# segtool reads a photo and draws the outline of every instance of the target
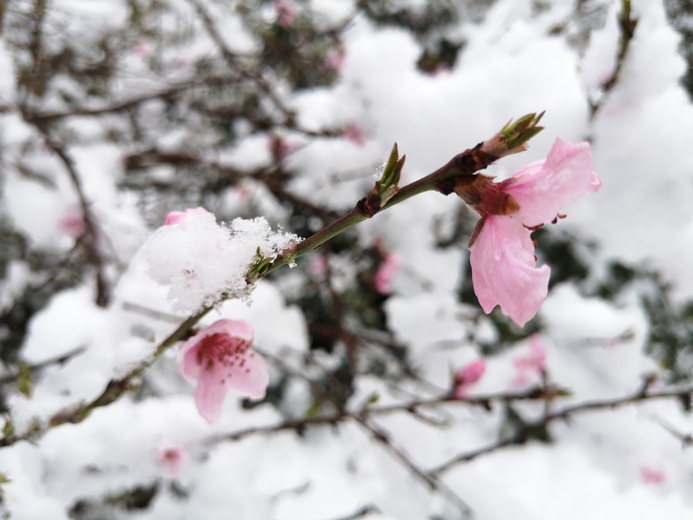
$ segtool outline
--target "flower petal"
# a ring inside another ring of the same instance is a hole
[[[540,161],[526,166],[510,179],[502,182],[504,191],[512,195],[520,206],[520,210],[509,217],[520,220],[526,227],[534,227],[554,220],[562,207],[575,202],[586,193],[597,191],[601,186],[601,182],[592,169],[592,159],[589,145],[585,142],[574,145],[557,138],[544,163]]]
[[[178,360],[178,367],[185,378],[189,381],[196,380],[200,375],[200,361],[199,350],[204,339],[208,336],[216,334],[226,334],[230,336],[239,338],[251,345],[254,338],[254,332],[252,326],[248,321],[241,320],[220,319],[205,329],[199,332],[181,344]]]
[[[254,352],[248,352],[242,364],[226,368],[226,385],[231,389],[245,396],[255,400],[264,399],[269,382],[269,375],[265,360],[262,356]]]
[[[484,311],[489,314],[497,304],[517,325],[522,326],[536,314],[547,295],[550,270],[548,266],[536,267],[534,249],[529,230],[524,227],[520,221],[512,219],[507,216],[488,216],[475,243],[472,247],[470,257],[474,290]]]
[[[196,389],[194,395],[195,403],[199,413],[203,417],[211,424],[217,422],[220,417],[222,409],[222,405],[228,389],[226,375],[220,370],[218,362],[210,364],[201,371]]]
[[[181,351],[177,361],[179,369],[186,380],[191,382],[197,379],[200,375],[201,370],[199,358],[199,352],[201,344],[201,339],[207,334],[197,334],[181,345]]]

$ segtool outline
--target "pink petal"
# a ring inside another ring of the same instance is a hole
[[[382,261],[374,279],[374,283],[376,291],[384,295],[392,294],[392,287],[391,283],[398,270],[401,263],[401,260],[399,256],[393,253],[387,253],[383,261]]]
[[[203,208],[199,207],[197,208],[191,208],[184,211],[173,211],[168,214],[165,220],[164,226],[176,224],[180,222],[190,215],[201,214],[208,214],[209,212]]]
[[[265,360],[262,356],[254,352],[248,352],[242,365],[231,367],[226,373],[226,383],[229,388],[245,396],[255,400],[264,399],[267,387],[269,383],[269,375]]]
[[[226,377],[220,368],[219,363],[214,363],[201,372],[194,395],[195,404],[199,412],[211,425],[219,420],[222,409],[222,405],[228,389],[226,383]]]
[[[463,385],[470,385],[478,382],[486,371],[486,362],[482,359],[477,359],[467,364],[458,371],[458,378]]]
[[[189,457],[185,448],[179,445],[169,445],[160,449],[157,454],[157,459],[161,462],[166,464],[169,474],[173,477],[177,477],[182,463],[187,461]]]
[[[491,215],[486,220],[472,248],[470,257],[474,290],[484,311],[489,314],[497,304],[517,325],[522,326],[536,314],[547,295],[550,270],[547,266],[536,267],[533,244],[528,230],[518,221],[505,216],[495,216]]]
[[[237,389],[244,395],[255,398],[264,397],[265,390],[269,382],[269,377],[262,358],[260,364],[255,360],[260,356],[247,352],[243,357],[245,361],[243,368],[236,364],[225,363],[223,359],[215,359],[213,351],[201,352],[201,349],[215,348],[215,341],[205,343],[205,338],[216,335],[229,337],[235,341],[251,344],[254,336],[252,326],[247,321],[222,319],[192,337],[182,344],[178,360],[178,365],[184,377],[189,381],[197,380],[198,384],[194,394],[195,402],[199,412],[210,424],[218,420],[226,393],[229,388]],[[245,369],[251,369],[248,374]]]
[[[181,351],[178,358],[178,367],[185,379],[190,382],[197,380],[200,375],[201,370],[199,358],[200,340],[205,335],[197,334],[181,345]]]
[[[217,321],[205,330],[205,335],[224,334],[240,338],[252,344],[254,337],[254,332],[252,326],[248,321],[242,320],[221,319]]]
[[[530,351],[529,358],[533,364],[534,368],[539,371],[543,371],[546,366],[546,350],[543,343],[536,334],[529,338],[529,347]]]
[[[512,215],[511,218],[518,219],[526,226],[533,227],[554,220],[562,207],[575,202],[586,193],[597,191],[601,186],[601,182],[592,169],[592,159],[588,143],[580,143],[575,146],[557,138],[546,160],[533,163],[520,170],[515,176],[501,183],[505,192],[511,194],[520,205],[520,211]]]

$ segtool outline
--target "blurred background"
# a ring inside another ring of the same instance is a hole
[[[693,1],[681,0],[5,0],[0,5],[0,405],[5,421],[0,450],[0,508],[11,519],[352,519],[535,519],[690,518],[693,475],[691,406],[693,355]],[[565,209],[568,218],[535,232],[539,262],[551,266],[550,294],[538,316],[521,329],[498,311],[484,315],[472,290],[467,245],[478,216],[455,197],[427,192],[376,216],[258,284],[251,303],[227,301],[205,319],[249,319],[256,330],[256,346],[271,364],[271,385],[263,402],[228,397],[221,423],[211,426],[199,418],[172,351],[129,385],[125,394],[78,423],[53,427],[64,412],[99,395],[109,382],[139,365],[186,316],[175,315],[163,289],[151,280],[138,249],[170,211],[202,206],[222,221],[263,216],[274,226],[306,238],[351,209],[370,189],[394,142],[407,157],[402,184],[414,181],[496,133],[509,119],[544,110],[543,130],[524,153],[508,157],[487,170],[500,179],[545,156],[556,138],[589,142],[604,189]],[[486,363],[483,377],[459,393],[461,369],[480,358]]]

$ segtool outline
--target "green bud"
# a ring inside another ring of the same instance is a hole
[[[509,151],[522,146],[530,139],[539,133],[544,128],[537,125],[543,116],[544,112],[538,114],[531,113],[524,116],[513,122],[512,120],[506,124],[500,132],[502,138],[506,145]]]
[[[380,179],[376,183],[376,187],[380,200],[381,207],[385,205],[399,190],[398,184],[400,183],[401,173],[406,159],[406,155],[399,158],[397,144],[395,143]]]
[[[30,399],[33,389],[33,383],[31,375],[31,368],[28,364],[24,363],[20,363],[19,368],[17,379],[17,386],[20,393],[26,397]]]

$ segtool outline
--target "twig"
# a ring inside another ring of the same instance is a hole
[[[465,518],[471,517],[471,509],[457,494],[434,475],[429,474],[415,464],[403,450],[394,445],[390,439],[389,434],[370,420],[371,410],[363,409],[361,413],[353,413],[346,411],[340,401],[324,389],[324,387],[310,377],[290,366],[281,358],[262,353],[288,373],[292,373],[305,380],[319,393],[332,402],[337,407],[338,412],[335,416],[338,420],[330,423],[335,424],[347,420],[351,420],[357,423],[364,429],[388,452],[397,460],[411,471],[413,475],[427,486],[431,491],[440,493],[458,508]],[[300,433],[305,426],[299,426],[300,421],[293,421],[293,429]]]
[[[607,96],[619,81],[623,66],[639,19],[631,15],[631,0],[621,0],[621,10],[618,14],[618,18],[620,37],[615,67],[610,77],[602,83],[601,90],[596,99],[589,100],[590,106],[590,117],[593,119],[604,104],[605,97]]]
[[[55,357],[47,359],[38,363],[26,365],[26,366],[32,375],[49,366],[54,365],[62,365],[72,358],[84,352],[87,349],[84,347],[79,347]],[[16,383],[20,375],[20,371],[17,371],[0,377],[0,385]]]
[[[651,415],[650,417],[660,426],[669,433],[676,438],[682,443],[682,447],[684,448],[688,446],[693,445],[693,434],[689,433],[684,433],[680,431],[659,416]]]
[[[691,396],[693,392],[693,385],[683,387],[673,388],[657,391],[645,391],[639,390],[631,394],[617,398],[587,401],[563,408],[543,416],[538,420],[527,424],[512,435],[487,446],[461,454],[440,465],[429,470],[430,474],[439,475],[459,464],[471,461],[479,457],[499,450],[506,447],[523,443],[532,433],[544,429],[551,423],[558,419],[568,420],[574,415],[593,410],[615,409],[640,402]]]
[[[105,307],[110,303],[112,289],[105,273],[106,261],[98,245],[100,239],[96,219],[91,210],[82,186],[82,183],[73,160],[64,148],[50,137],[46,128],[41,125],[33,124],[34,128],[42,135],[46,147],[55,153],[64,165],[79,201],[81,212],[85,227],[85,244],[89,254],[91,262],[95,269],[96,293],[95,303],[101,307]]]
[[[33,428],[22,434],[17,435],[13,434],[0,438],[0,447],[10,446],[20,441],[39,438],[49,430],[60,425],[68,423],[76,424],[81,422],[87,418],[93,410],[110,404],[116,401],[132,389],[134,380],[142,376],[147,369],[169,348],[183,338],[191,328],[197,322],[213,308],[207,307],[198,313],[189,317],[184,321],[166,338],[159,344],[152,355],[138,366],[119,379],[111,380],[101,394],[88,403],[82,403],[76,406],[67,408],[57,413],[49,419],[47,424]]]
[[[267,96],[286,118],[283,124],[289,127],[294,127],[295,123],[295,114],[286,106],[263,78],[257,73],[253,71],[249,71],[242,67],[236,54],[230,50],[217,28],[214,21],[202,4],[200,0],[187,0],[193,7],[202,21],[206,31],[221,53],[230,68],[238,72],[243,76],[253,82],[256,87]]]
[[[372,505],[365,505],[356,511],[351,514],[337,518],[331,519],[329,520],[356,520],[364,517],[371,514],[379,514],[380,510],[376,506]]]

